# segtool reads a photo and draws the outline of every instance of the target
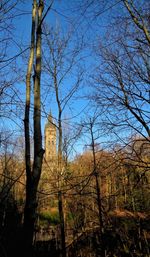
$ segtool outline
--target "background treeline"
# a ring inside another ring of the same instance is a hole
[[[79,252],[83,256],[99,256],[101,253],[101,243],[99,225],[99,207],[97,186],[95,178],[97,173],[100,191],[101,211],[102,221],[101,226],[103,237],[103,243],[107,254],[125,255],[130,256],[133,251],[134,256],[148,256],[149,252],[149,241],[148,237],[149,229],[149,211],[150,205],[149,196],[150,192],[149,187],[150,181],[149,172],[150,152],[149,142],[140,138],[134,139],[123,149],[117,145],[114,151],[105,151],[96,147],[95,153],[96,157],[96,167],[94,167],[93,155],[91,150],[87,149],[84,153],[79,155],[72,161],[67,163],[63,176],[63,182],[61,188],[63,199],[63,203],[65,226],[66,243],[67,253],[71,256],[78,256]],[[16,245],[20,240],[20,236],[23,218],[23,213],[25,197],[25,188],[24,163],[16,158],[14,149],[13,153],[5,152],[1,157],[1,219],[1,245],[3,254],[11,254],[12,250],[16,252]],[[38,194],[38,206],[34,236],[34,244],[38,253],[40,257],[46,254],[59,254],[61,243],[60,221],[58,205],[58,197],[59,191],[56,163],[52,170],[46,163],[43,166],[43,173],[39,187]]]

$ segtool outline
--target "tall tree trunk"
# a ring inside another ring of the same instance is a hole
[[[95,176],[96,188],[97,202],[99,215],[99,219],[100,231],[102,235],[103,227],[102,213],[101,198],[101,193],[99,181],[99,174],[97,170],[96,156],[95,151],[96,153],[95,149],[95,145],[93,131],[93,126],[92,121],[90,125],[90,130],[92,142],[92,146],[93,162],[93,175]]]
[[[26,200],[24,214],[24,235],[26,250],[25,252],[29,254],[32,247],[34,233],[34,229],[36,217],[37,201],[37,190],[42,168],[42,162],[44,151],[42,148],[41,122],[40,96],[40,91],[41,69],[41,28],[42,14],[44,6],[43,1],[39,0],[39,4],[37,8],[36,0],[33,0],[32,23],[31,44],[30,55],[28,65],[28,69],[26,79],[26,98],[25,121],[25,130],[26,164]],[[31,169],[30,145],[29,122],[30,100],[30,93],[31,75],[33,67],[34,57],[34,48],[36,51],[36,59],[34,79],[34,156],[33,169]],[[36,20],[38,14],[36,37],[36,47],[35,44],[35,36]]]
[[[32,20],[31,39],[30,54],[29,58],[27,71],[26,78],[26,95],[25,116],[24,121],[25,141],[25,154],[26,174],[26,200],[24,212],[24,229],[23,246],[25,241],[25,248],[28,253],[33,237],[33,236],[31,232],[29,234],[29,228],[32,232],[33,230],[32,226],[28,224],[29,209],[30,203],[30,199],[32,184],[31,162],[30,147],[30,127],[29,129],[30,123],[30,107],[31,87],[31,78],[33,67],[34,60],[35,42],[35,36],[36,20],[37,4],[36,0],[33,0],[32,15]]]
[[[30,110],[31,84],[31,78],[33,66],[34,58],[35,40],[35,35],[36,19],[36,15],[37,7],[36,0],[33,0],[32,17],[32,24],[31,35],[31,39],[30,54],[28,64],[26,78],[26,96],[25,115],[24,122],[25,140],[25,155],[26,171],[27,177],[30,176],[31,172],[30,149],[30,133],[29,126]]]
[[[63,205],[62,186],[62,176],[63,168],[62,149],[62,121],[61,116],[62,118],[62,112],[61,103],[59,97],[58,87],[57,78],[57,68],[55,64],[54,71],[54,82],[55,92],[58,109],[58,188],[59,192],[58,193],[58,207],[60,220],[61,238],[61,245],[62,257],[66,257],[66,252],[65,227],[64,209]]]
[[[92,148],[93,160],[93,174],[95,178],[96,188],[97,203],[98,211],[99,217],[98,215],[99,220],[100,234],[101,253],[101,256],[105,256],[105,253],[103,243],[103,227],[104,229],[103,225],[102,212],[101,193],[101,192],[99,180],[100,179],[98,170],[97,169],[96,154],[94,137],[93,130],[93,123],[91,120],[90,125],[91,141],[92,141],[91,144]]]

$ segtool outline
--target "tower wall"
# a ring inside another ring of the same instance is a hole
[[[45,127],[45,156],[46,162],[48,162],[54,160],[56,157],[56,127],[53,122],[51,117],[49,117],[48,121]]]

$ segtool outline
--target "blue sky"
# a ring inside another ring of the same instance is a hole
[[[26,3],[22,4],[18,7],[19,13],[23,13],[23,15],[19,15],[13,20],[14,27],[12,39],[9,43],[7,55],[8,53],[8,58],[10,58],[28,47],[30,42],[31,18],[31,12],[32,6],[31,1],[26,1]],[[17,58],[16,62],[20,70],[22,75],[19,82],[15,83],[15,90],[17,90],[18,94],[16,97],[16,102],[20,101],[19,106],[9,106],[8,112],[11,112],[10,109],[15,111],[15,115],[12,113],[11,119],[7,118],[7,119],[3,118],[2,126],[7,127],[8,131],[16,131],[16,137],[19,134],[23,135],[23,122],[24,114],[25,92],[25,77],[27,66],[28,52],[25,52],[25,56]],[[46,19],[46,22],[54,26],[60,25],[64,33],[71,27],[72,18],[69,18],[64,15],[60,15],[63,13],[63,9],[67,7],[66,1],[63,1],[63,4],[59,6],[57,0],[54,6],[54,10],[49,13]],[[74,126],[75,122],[79,121],[79,117],[81,116],[81,112],[84,110],[87,104],[85,100],[76,97],[72,103],[66,107],[65,112],[64,110],[65,123],[70,123],[70,126]],[[57,112],[56,103],[53,90],[51,90],[47,100],[49,100],[43,104],[45,104],[46,115],[47,114],[51,111],[55,118],[57,117]],[[46,122],[46,116],[42,111],[42,131],[44,135],[44,126]],[[68,76],[65,82],[67,85],[72,84],[75,78]],[[42,73],[42,85],[47,78]],[[80,97],[84,92],[83,85],[80,91]],[[10,94],[12,94],[13,90],[9,90]],[[11,78],[12,74],[13,73],[9,73]],[[8,80],[8,72],[6,75]],[[31,117],[33,115],[31,111]],[[57,11],[56,13],[55,8]],[[43,90],[42,95],[43,97]]]
[[[72,128],[72,132],[76,125],[80,123],[81,120],[85,120],[87,114],[91,115],[94,110],[91,106],[89,101],[85,97],[91,90],[90,83],[89,83],[92,72],[99,61],[96,56],[94,47],[97,47],[98,43],[102,42],[106,31],[112,17],[116,15],[120,17],[124,11],[121,1],[109,1],[104,5],[100,6],[98,18],[93,19],[93,11],[97,15],[98,6],[96,5],[84,11],[85,8],[77,8],[76,1],[61,0],[63,1],[56,0],[51,10],[46,18],[46,23],[52,26],[61,28],[62,35],[71,30],[72,31],[71,42],[71,48],[83,37],[84,47],[79,56],[83,58],[80,64],[85,69],[84,79],[80,85],[80,90],[73,97],[64,110],[63,118],[63,122],[71,128]],[[28,51],[23,55],[25,56],[17,58],[16,65],[9,70],[8,70],[6,75],[8,79],[8,73],[11,77],[16,68],[18,75],[21,71],[21,75],[18,82],[13,85],[17,93],[16,99],[20,104],[13,107],[17,115],[12,115],[12,119],[3,119],[4,126],[9,128],[11,130],[16,130],[16,135],[23,134],[24,103],[25,101],[25,77],[27,66]],[[9,42],[8,50],[8,57],[11,57],[28,47],[30,42],[32,1],[26,1],[18,6],[17,12],[22,13],[23,11],[23,15],[19,15],[13,19],[14,26],[13,35],[11,36],[13,40]],[[47,99],[44,103],[44,108],[46,112],[42,112],[42,131],[44,135],[44,126],[46,122],[46,115],[51,111],[56,120],[58,113],[53,89],[49,89],[49,95],[46,97],[45,82],[47,83],[47,87],[51,82],[48,76],[42,73],[42,98]],[[76,78],[76,70],[74,69],[70,75],[66,77],[65,81],[62,85],[62,89],[61,94],[64,94],[64,88],[66,88],[66,94]],[[83,140],[80,140],[76,149],[80,152],[84,148],[85,138],[84,136]],[[104,136],[100,139],[104,142]],[[111,5],[114,9],[109,9]],[[13,94],[13,90],[10,90],[11,94]],[[104,42],[106,46],[108,42]],[[15,72],[13,76],[16,76]],[[19,71],[17,70],[19,66]],[[32,111],[31,116],[32,118]]]

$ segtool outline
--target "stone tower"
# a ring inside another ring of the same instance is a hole
[[[45,126],[45,158],[46,162],[53,161],[56,159],[56,127],[53,121],[51,113],[50,113],[48,117],[48,120]]]

